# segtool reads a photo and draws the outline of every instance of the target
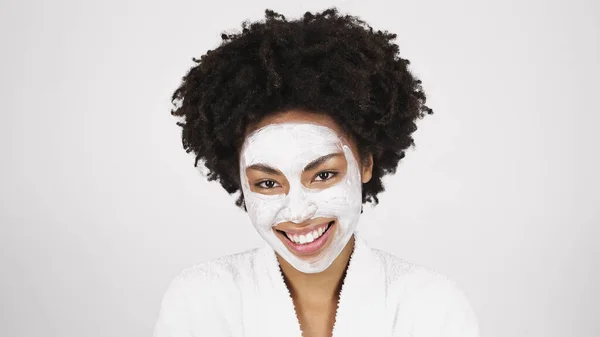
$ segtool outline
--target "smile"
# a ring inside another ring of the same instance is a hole
[[[293,233],[290,231],[275,230],[280,238],[288,248],[297,255],[306,256],[312,255],[318,253],[326,245],[329,240],[331,231],[330,228],[334,226],[335,221],[331,221],[329,222],[309,231],[297,232]]]
[[[294,234],[288,233],[284,231],[280,231],[286,238],[293,242],[297,244],[306,244],[311,243],[316,240],[320,238],[331,226],[335,222],[333,221],[328,223],[321,226],[316,229],[304,234]]]

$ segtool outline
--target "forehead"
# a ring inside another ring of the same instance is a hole
[[[318,157],[337,152],[341,152],[342,140],[335,131],[327,127],[308,123],[282,123],[278,124],[271,124],[255,131],[248,135],[242,147],[241,156],[241,161],[242,165],[246,166],[259,163],[268,164],[279,164],[275,166],[293,162],[301,164],[305,164]]]

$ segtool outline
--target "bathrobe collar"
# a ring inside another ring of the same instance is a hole
[[[388,328],[383,325],[386,306],[387,290],[383,265],[377,255],[367,244],[362,237],[355,232],[355,243],[341,290],[333,333],[333,337],[348,336],[368,336],[387,335]],[[269,313],[258,313],[254,317],[258,320],[251,323],[265,336],[283,336],[298,337],[302,335],[291,295],[286,285],[274,250],[270,246],[266,245],[258,250],[255,272],[263,275],[255,275],[257,280],[264,280],[256,287],[258,299],[267,302],[260,306]]]

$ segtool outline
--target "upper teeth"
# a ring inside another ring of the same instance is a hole
[[[308,233],[309,234],[297,235],[287,234],[288,238],[295,243],[302,244],[310,243],[322,236],[325,231],[327,227],[327,225],[325,225],[313,231]]]

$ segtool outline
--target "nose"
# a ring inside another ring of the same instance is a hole
[[[297,188],[295,192],[290,191],[287,197],[287,203],[285,208],[283,211],[283,215],[286,221],[297,223],[301,223],[312,218],[315,215],[317,208],[315,204],[307,200],[307,198],[303,192]]]

